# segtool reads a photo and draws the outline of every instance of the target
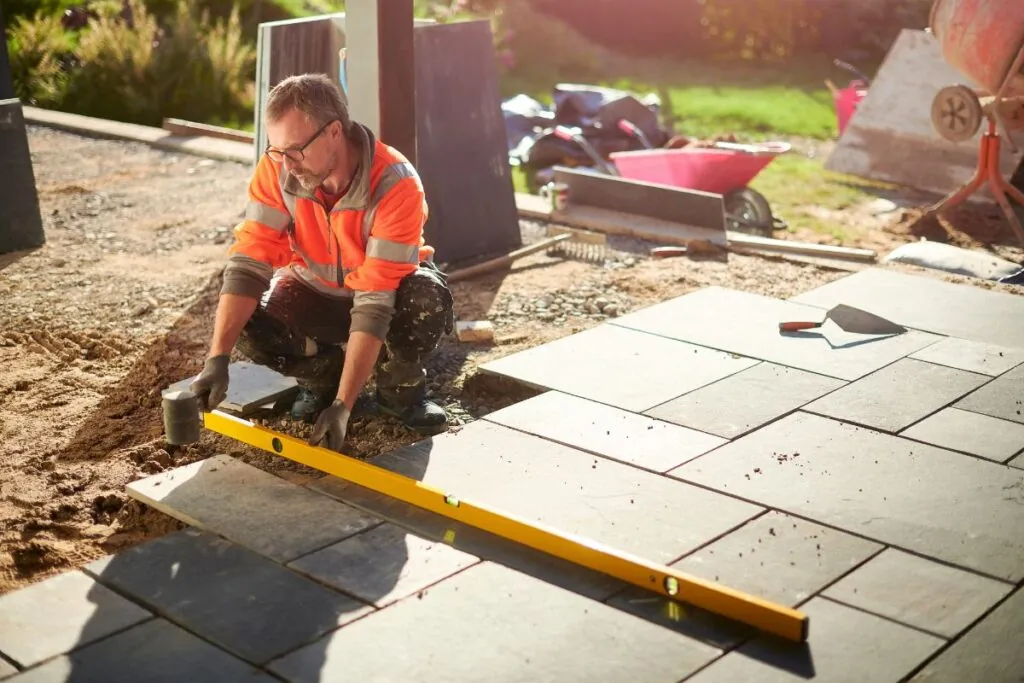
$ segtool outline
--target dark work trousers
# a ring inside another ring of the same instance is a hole
[[[338,389],[344,356],[341,345],[348,340],[353,300],[327,296],[315,290],[286,269],[275,276],[255,312],[243,330],[238,343],[238,350],[255,362],[296,378],[300,385],[328,398],[333,398]],[[454,326],[453,299],[443,275],[432,264],[422,263],[418,269],[403,279],[396,293],[396,309],[375,369],[378,400],[387,407],[400,411],[417,404],[426,398],[425,361]],[[307,355],[307,338],[315,341],[318,351],[314,356]]]

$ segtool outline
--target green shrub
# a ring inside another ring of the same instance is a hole
[[[9,31],[10,35],[6,42],[11,65],[15,95],[25,103],[45,107],[58,107],[63,100],[67,79],[63,66],[69,61],[75,46],[74,36],[62,27],[60,14],[46,15],[39,11],[33,18],[19,17]]]
[[[255,51],[243,38],[237,9],[225,20],[211,24],[206,13],[197,18],[184,0],[179,1],[175,13],[164,28],[139,0],[130,0],[134,26],[129,28],[110,7],[104,7],[99,16],[81,34],[75,55],[79,64],[69,75],[64,108],[79,114],[143,124],[160,126],[164,117],[179,117],[197,121],[250,117],[253,98],[251,80]]]

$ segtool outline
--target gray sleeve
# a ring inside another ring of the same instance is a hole
[[[269,287],[273,271],[270,265],[243,255],[235,254],[230,257],[224,272],[221,294],[234,294],[259,299]]]
[[[395,292],[356,292],[351,313],[351,323],[350,332],[365,332],[383,341],[387,335],[395,310]]]

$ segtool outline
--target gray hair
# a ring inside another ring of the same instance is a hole
[[[266,118],[270,121],[277,121],[293,109],[301,111],[319,127],[333,120],[339,120],[346,135],[350,132],[351,122],[347,106],[344,101],[339,86],[326,75],[309,73],[287,77],[271,89],[265,107]]]

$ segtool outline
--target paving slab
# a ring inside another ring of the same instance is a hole
[[[214,644],[254,664],[262,664],[370,612],[373,608],[316,583],[277,563],[242,547],[203,531],[186,529],[97,561],[85,567],[87,572]]]
[[[986,376],[911,359],[902,359],[805,406],[804,410],[837,419],[890,432],[897,432],[943,408],[991,379]]]
[[[736,683],[742,681],[755,681],[759,683],[800,683],[810,680],[833,683],[896,682],[908,675],[946,642],[942,639],[822,598],[814,598],[800,608],[808,615],[811,625],[807,644],[790,643],[768,636],[760,636],[717,660],[693,677],[686,679],[686,683]]]
[[[964,398],[954,406],[958,408],[1024,424],[1024,365],[994,379],[983,387]]]
[[[936,447],[799,411],[672,471],[670,475],[882,542],[1013,582],[1024,578],[1024,480],[1024,472]]]
[[[674,683],[718,656],[719,650],[489,561],[471,568],[425,592],[422,599],[409,599],[380,611],[270,665],[270,669],[292,683],[329,683],[355,681],[442,681],[456,683],[494,679],[552,682],[598,680],[607,683],[640,681]],[[366,656],[381,649],[382,643],[401,643],[384,657]]]
[[[865,309],[908,327],[957,338],[1024,349],[1024,297],[979,288],[971,285],[946,282],[932,277],[913,275],[880,268],[869,268],[793,297],[790,301],[826,309],[841,303]]]
[[[379,608],[413,594],[478,562],[476,557],[440,543],[430,541],[409,533],[394,524],[384,524],[293,562],[289,566],[310,576],[325,584],[352,595]]]
[[[163,619],[155,619],[51,661],[7,680],[11,683],[177,683],[184,681],[228,683],[273,683],[274,678],[194,635]]]
[[[985,343],[950,337],[944,339],[909,356],[915,359],[986,375],[999,376],[1024,362],[1024,349]]]
[[[998,462],[1005,462],[1024,448],[1024,425],[1013,422],[954,408],[947,408],[904,430],[902,436],[952,450],[960,451]]]
[[[111,591],[80,571],[73,571],[46,579],[0,597],[0,650],[8,658],[23,668],[30,667],[50,658],[83,646],[152,617],[151,613]]]
[[[600,326],[489,362],[481,367],[482,371],[504,376],[530,385],[559,391],[635,412],[640,412],[756,364],[756,360],[696,346],[639,331],[604,324]]]
[[[456,433],[447,433],[378,457],[374,464],[421,481],[445,493],[550,526],[658,562],[670,562],[739,525],[761,512],[763,508],[660,475],[605,459],[486,421],[477,421]]]
[[[855,380],[937,341],[937,336],[915,331],[889,336],[871,336],[845,333],[829,320],[821,329],[790,333],[779,333],[779,323],[786,321],[823,321],[824,310],[755,294],[718,287],[707,287],[687,295],[643,309],[617,319],[611,324],[663,336],[844,380]]]
[[[662,473],[725,443],[726,439],[559,392],[550,391],[487,415],[486,420],[641,468]]]
[[[731,439],[741,436],[824,395],[845,385],[842,380],[768,363],[762,363],[661,405],[646,412],[650,416]]]
[[[16,667],[4,660],[0,659],[0,680],[5,679],[15,674],[19,671]]]
[[[1012,467],[1018,468],[1020,469],[1024,469],[1024,454],[1019,455],[1008,463]]]
[[[982,616],[1013,589],[1012,585],[941,564],[898,550],[889,548],[823,592],[824,596],[846,604],[946,638],[953,638]]]
[[[285,563],[353,535],[378,524],[380,520],[330,498],[278,477],[226,455],[220,455],[130,483],[127,487],[129,495],[189,525],[215,533],[280,562]]]
[[[932,661],[912,679],[910,683],[963,683],[970,681],[989,683],[1019,683],[1024,669],[1024,589],[1018,588],[1016,592],[951,646]]]
[[[423,509],[332,476],[327,475],[308,486],[394,523],[420,536],[452,547],[479,558],[492,561],[595,600],[602,601],[625,588],[628,584],[609,576],[514,542],[504,538]]]
[[[218,409],[242,415],[248,415],[260,409],[263,405],[294,396],[299,389],[295,378],[285,376],[265,366],[243,361],[231,362],[229,369],[229,386],[225,399],[219,404]],[[175,383],[163,391],[164,394],[175,391],[187,390],[199,374]]]

